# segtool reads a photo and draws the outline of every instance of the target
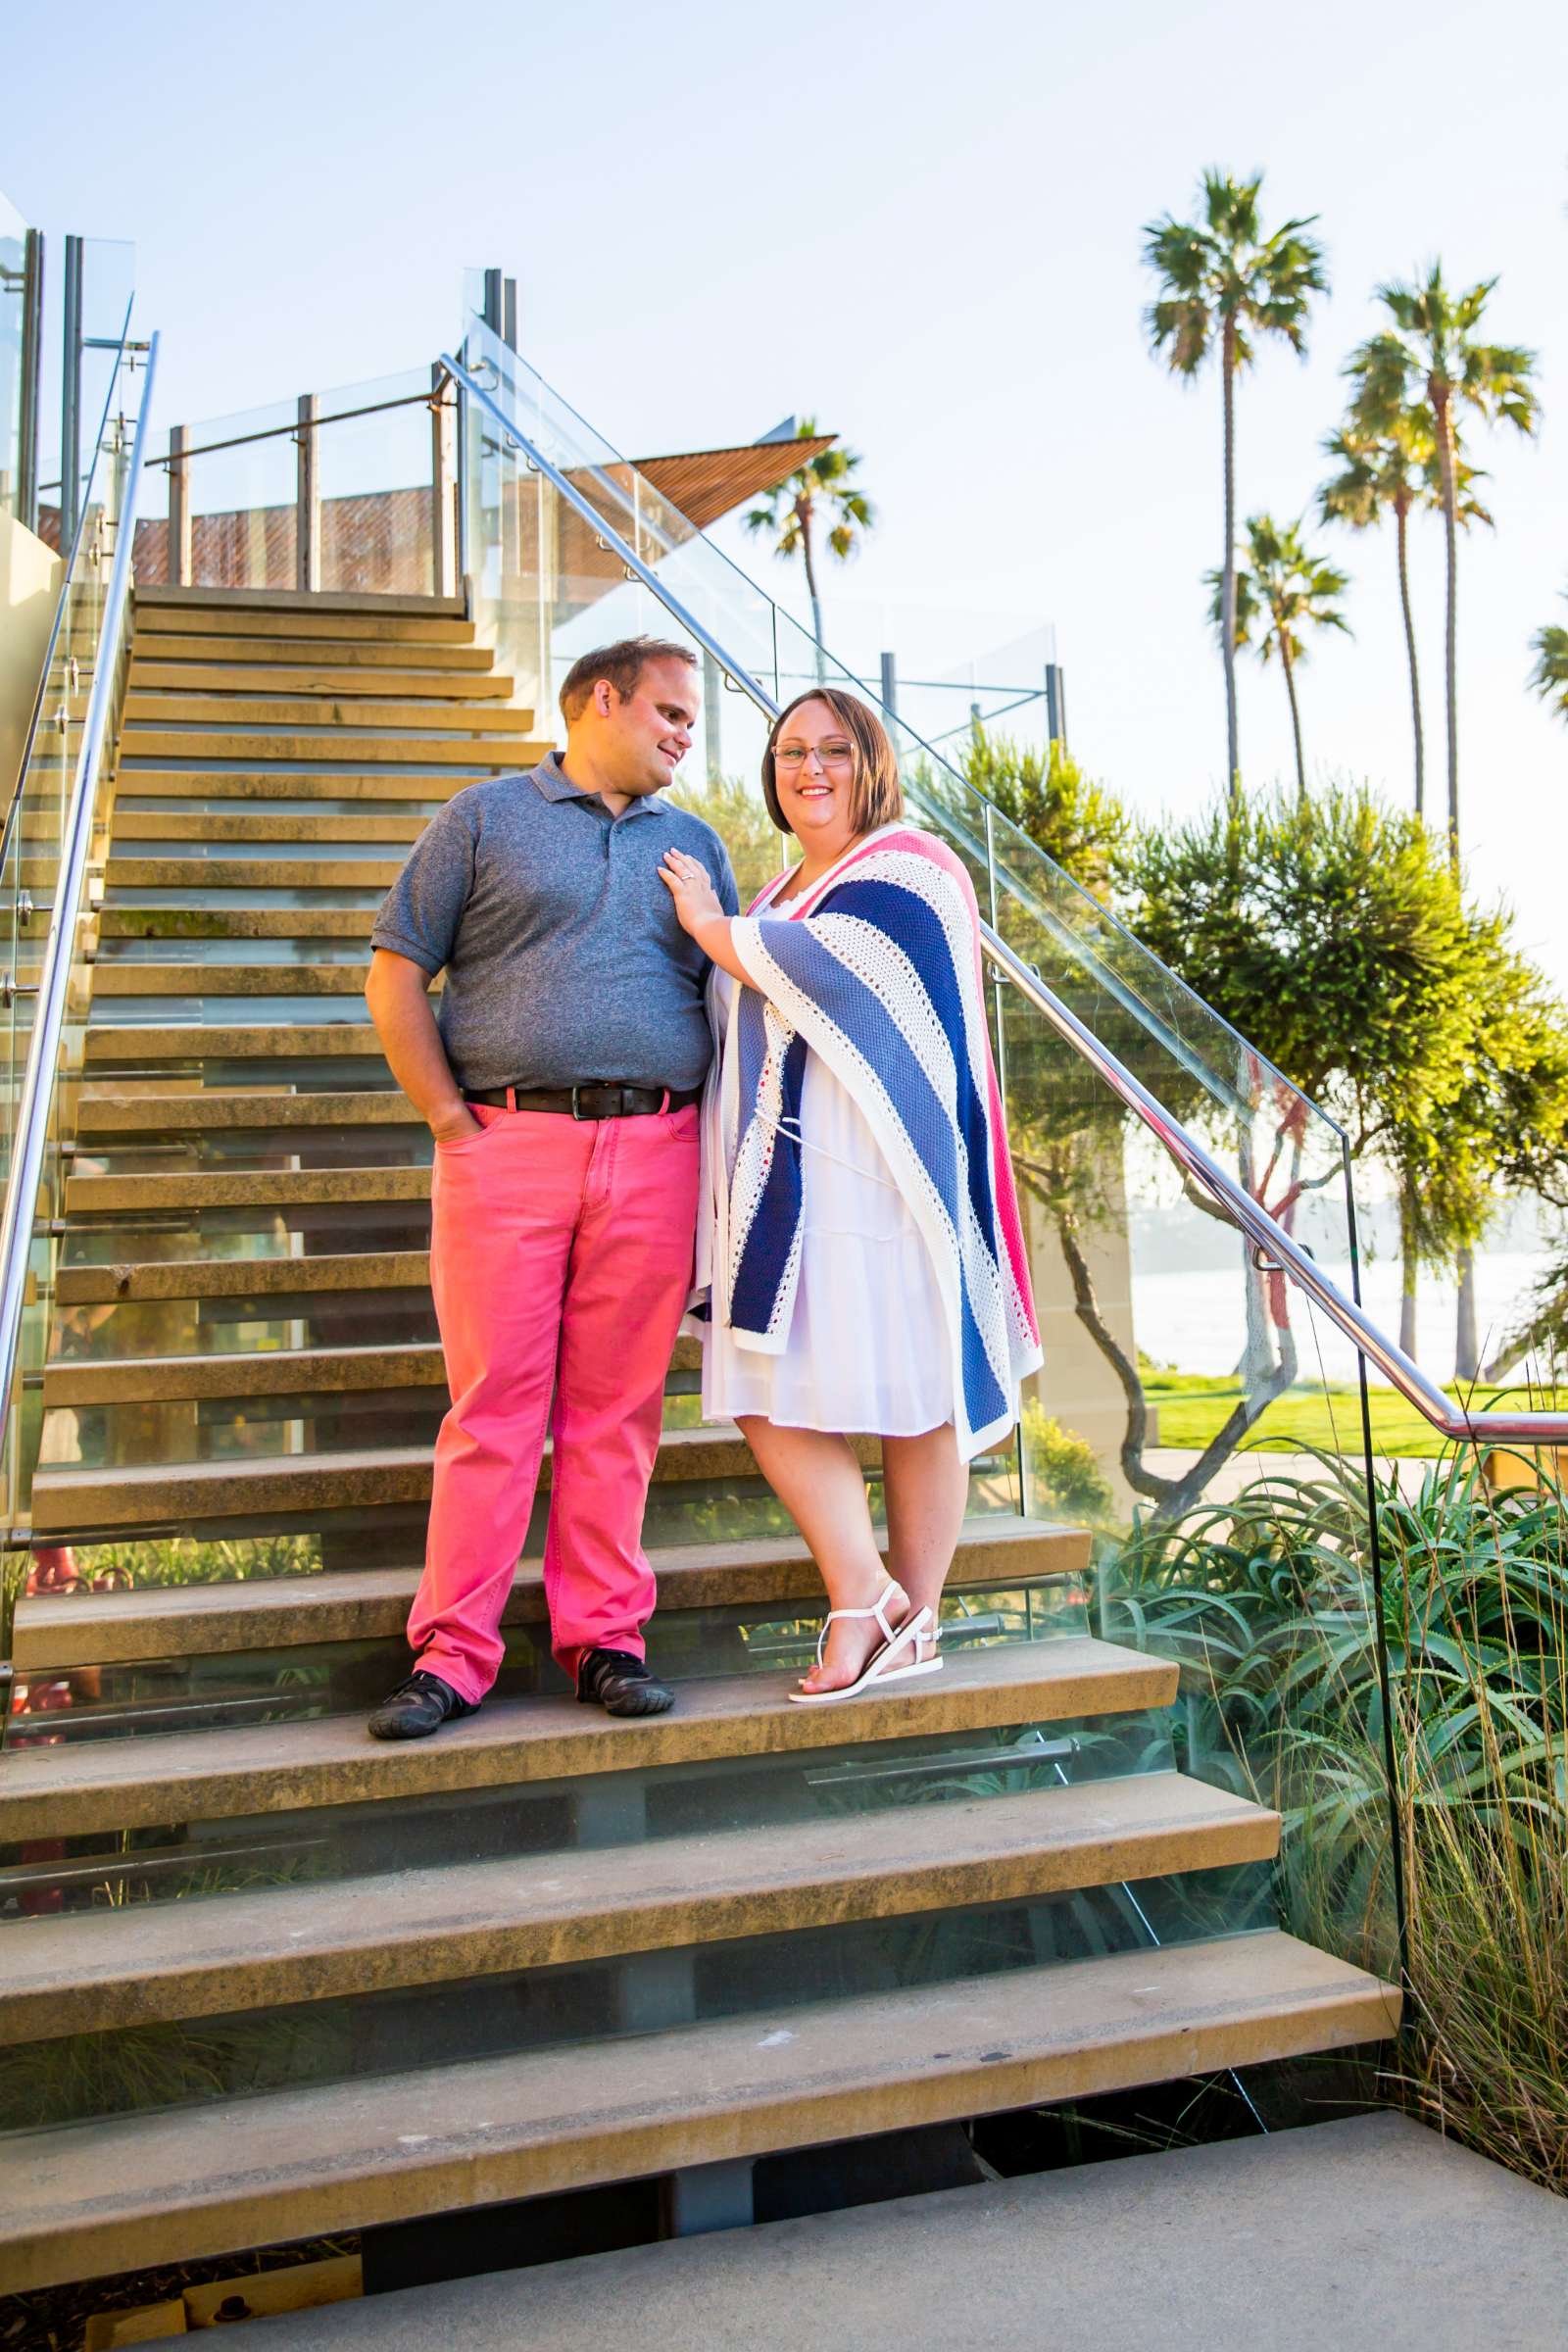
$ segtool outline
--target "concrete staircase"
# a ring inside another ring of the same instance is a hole
[[[805,1711],[785,1698],[821,1617],[817,1575],[735,1433],[698,1425],[692,1350],[676,1350],[647,1531],[662,1582],[652,1655],[681,1686],[674,1715],[622,1725],[574,1704],[547,1655],[538,1515],[513,1588],[509,1668],[486,1709],[428,1743],[377,1746],[362,1714],[399,1673],[444,1387],[427,1284],[429,1140],[381,1062],[360,994],[373,909],[427,816],[474,776],[533,763],[545,749],[456,603],[155,590],[140,595],[92,996],[33,1522],[38,1570],[16,1626],[21,1700],[0,1784],[1,2288],[17,2288],[599,2182],[744,2163],[759,2154],[1381,2037],[1396,2016],[1387,1987],[1275,1931],[1266,1886],[1278,1818],[1171,1768],[1175,1666],[1092,1638],[1086,1536],[1015,1515],[1010,1460],[979,1462],[949,1601],[947,1672],[904,1694]]]

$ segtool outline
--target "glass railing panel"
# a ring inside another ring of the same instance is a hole
[[[438,527],[446,532],[448,547],[445,591],[451,593],[450,471],[442,494],[444,505],[439,524],[434,503],[432,383],[428,371],[412,371],[319,395],[317,434],[321,497],[321,588],[342,593],[421,595],[437,593],[436,539]]]
[[[0,194],[0,515],[17,515],[22,467],[23,375],[28,225],[4,196]]]

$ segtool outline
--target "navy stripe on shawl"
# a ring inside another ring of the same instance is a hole
[[[812,935],[806,921],[762,917],[762,945],[791,981],[844,1032],[875,1070],[958,1237],[962,1237],[959,1185],[951,1117],[908,1043],[874,992]],[[948,1038],[958,1076],[958,1113],[969,1164],[969,1197],[980,1231],[1002,1262],[991,1186],[988,1125],[970,1073],[965,1013],[945,928],[924,898],[897,886],[868,879],[845,882],[826,895],[814,912],[867,913],[908,956]],[[743,1329],[764,1330],[801,1215],[798,1157],[793,1164],[796,1191],[785,1194],[778,1159],[769,1172],[767,1191],[743,1248],[732,1309],[733,1320]],[[960,1266],[960,1366],[970,1426],[982,1428],[1004,1412],[1007,1403],[984,1345]],[[751,1280],[753,1250],[769,1260],[772,1282]],[[757,1319],[751,1322],[740,1308],[743,1294]]]

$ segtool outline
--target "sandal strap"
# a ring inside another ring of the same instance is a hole
[[[890,1626],[885,1614],[889,1593],[903,1590],[894,1578],[888,1575],[873,1603],[866,1607],[858,1608],[829,1609],[818,1637],[816,1659],[818,1667],[822,1662],[829,1628],[836,1621],[875,1619],[886,1641],[891,1642],[899,1629]]]

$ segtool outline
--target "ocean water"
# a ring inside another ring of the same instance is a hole
[[[1132,1297],[1138,1348],[1157,1362],[1198,1374],[1222,1375],[1236,1368],[1245,1337],[1242,1276],[1238,1268],[1135,1272]],[[1483,1363],[1525,1317],[1535,1285],[1550,1263],[1546,1250],[1485,1250],[1477,1260],[1478,1310]],[[1444,1384],[1453,1375],[1457,1285],[1449,1272],[1423,1276],[1418,1293],[1417,1359],[1429,1376]],[[1356,1354],[1348,1340],[1298,1291],[1293,1289],[1291,1320],[1298,1339],[1301,1381],[1354,1379]],[[1392,1339],[1398,1340],[1399,1269],[1391,1257],[1362,1266],[1362,1301],[1365,1311]],[[1322,1256],[1319,1263],[1347,1296],[1350,1295],[1349,1263]]]

